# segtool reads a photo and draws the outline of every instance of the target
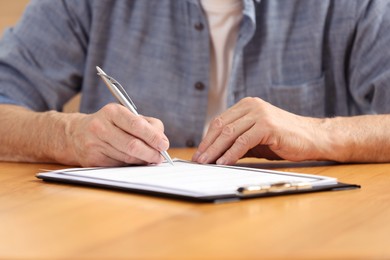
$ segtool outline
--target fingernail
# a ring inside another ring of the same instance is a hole
[[[201,154],[198,150],[193,156],[192,160],[195,161],[197,161],[199,157]]]
[[[216,161],[216,164],[221,165],[225,165],[226,164],[226,160],[222,157],[220,158]]]
[[[205,153],[201,155],[198,161],[200,162],[198,163],[202,163],[202,164],[207,162],[208,160],[208,155]]]

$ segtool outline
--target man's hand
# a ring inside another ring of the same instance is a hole
[[[74,159],[67,162],[73,164],[75,163],[84,166],[116,166],[130,164],[161,163],[163,159],[159,152],[167,150],[169,146],[169,142],[167,138],[164,134],[164,128],[162,122],[157,119],[134,115],[126,108],[117,104],[109,104],[94,114],[81,116],[71,121],[65,131],[67,143],[67,151],[61,161],[66,161],[67,155]]]
[[[280,109],[258,98],[245,98],[212,121],[207,133],[193,157],[193,161],[201,163],[233,164],[242,157],[255,157],[271,159],[284,159],[295,161],[321,159],[326,159],[324,155],[329,153],[330,145],[331,141],[327,131],[321,131],[324,120],[295,115]]]
[[[87,167],[98,166],[118,166],[129,164],[162,163],[163,159],[159,152],[168,149],[169,145],[168,139],[164,134],[163,123],[157,119],[134,115],[126,108],[118,104],[109,104],[94,114],[68,113],[62,113],[54,111],[44,112],[35,112],[19,106],[11,105],[0,105],[0,120],[2,124],[0,131],[0,161],[46,162],[53,162],[70,165],[79,165]]]

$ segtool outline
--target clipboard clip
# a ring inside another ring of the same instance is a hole
[[[312,188],[311,184],[307,182],[277,182],[272,184],[252,185],[239,187],[236,192],[239,197],[250,197],[262,194],[274,194],[286,192],[290,191],[307,190]]]

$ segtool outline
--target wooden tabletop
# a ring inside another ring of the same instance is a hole
[[[362,184],[362,189],[344,191],[315,193],[248,200],[223,204],[195,203],[116,191],[61,184],[47,183],[36,178],[35,174],[43,169],[59,169],[65,166],[45,164],[0,163],[0,259],[25,258],[37,259],[72,258],[189,259],[248,259],[271,258],[309,259],[328,258],[356,258],[365,259],[379,258],[390,259],[390,164],[342,164],[271,162],[260,160],[247,160],[243,162],[252,166],[336,177],[343,182]],[[193,149],[171,149],[171,156],[190,160]]]

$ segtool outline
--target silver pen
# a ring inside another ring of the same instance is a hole
[[[140,115],[139,114],[135,105],[125,90],[118,81],[117,81],[112,77],[106,74],[100,67],[96,66],[96,68],[98,72],[98,74],[102,79],[105,83],[108,88],[113,95],[121,104],[127,108],[133,113],[136,115]],[[161,155],[172,165],[174,165],[172,160],[167,151],[160,151]]]

